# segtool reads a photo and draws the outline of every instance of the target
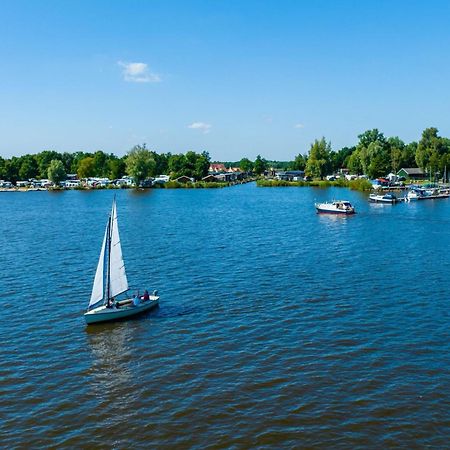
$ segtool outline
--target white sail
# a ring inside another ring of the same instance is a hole
[[[128,290],[128,285],[122,253],[119,234],[118,226],[116,205],[114,200],[111,213],[111,239],[110,262],[110,291],[109,293],[110,297],[114,297]]]
[[[95,276],[91,297],[89,304],[89,307],[95,304],[103,299],[104,293],[104,276],[105,256],[105,252],[106,244],[107,240],[108,226],[106,228],[102,246]]]

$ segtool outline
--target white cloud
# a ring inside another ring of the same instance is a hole
[[[161,77],[157,74],[150,71],[148,65],[145,63],[138,62],[128,63],[119,61],[118,65],[122,67],[123,71],[124,80],[128,82],[147,83],[154,83],[161,82]]]
[[[294,128],[299,129],[300,129],[304,128],[304,124],[300,123],[298,123],[294,125]]]
[[[212,126],[209,124],[202,122],[195,122],[187,126],[189,127],[187,128],[200,130],[204,133],[202,134],[208,134],[211,130]]]

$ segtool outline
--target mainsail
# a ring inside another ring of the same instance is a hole
[[[103,299],[105,303],[110,299],[128,290],[128,285],[122,253],[119,234],[117,216],[116,204],[114,199],[110,216],[107,224],[95,276],[89,307],[91,307]]]
[[[109,293],[110,297],[114,297],[128,290],[128,285],[122,253],[120,240],[118,226],[116,204],[114,200],[111,213],[111,233],[110,256],[109,278],[110,282],[110,288]]]
[[[99,259],[95,276],[89,307],[97,303],[104,298],[104,280],[105,258],[105,250],[108,238],[109,225],[106,228]]]

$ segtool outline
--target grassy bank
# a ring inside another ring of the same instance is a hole
[[[322,188],[333,187],[345,187],[349,188],[353,190],[366,191],[370,191],[372,187],[371,183],[365,179],[359,179],[348,181],[349,180],[340,179],[335,181],[319,180],[314,180],[309,182],[303,181],[289,181],[270,179],[257,179],[257,186],[262,187],[318,187]]]
[[[220,182],[205,182],[201,181],[189,183],[179,183],[175,181],[170,181],[165,183],[156,184],[152,186],[145,187],[141,187],[138,189],[162,189],[199,188],[221,188],[233,185],[236,183]],[[98,186],[94,187],[88,186],[79,186],[67,188],[58,186],[54,187],[50,187],[45,190],[53,191],[76,190],[94,190],[117,189],[135,189],[135,186],[123,185],[117,186],[112,184],[105,186]],[[27,190],[26,188],[22,190]]]
[[[221,188],[226,187],[231,185],[227,182],[205,182],[201,181],[189,183],[179,183],[175,181],[170,181],[168,182],[154,185],[153,188],[173,189],[186,188],[202,188],[200,189],[207,188]]]

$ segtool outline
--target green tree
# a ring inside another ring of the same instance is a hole
[[[261,175],[267,168],[267,161],[259,155],[257,155],[257,157],[254,163],[253,171],[258,175]]]
[[[412,142],[404,146],[402,153],[400,168],[405,167],[405,168],[410,167],[416,167],[416,158],[415,160],[418,143],[416,142]]]
[[[78,151],[74,153],[73,152],[71,165],[70,169],[70,173],[77,173],[78,175],[78,169],[80,161],[86,157],[91,156],[93,155],[86,153],[85,153],[81,151]]]
[[[184,155],[182,154],[168,155],[168,169],[172,178],[177,178],[181,176],[185,176],[199,180],[208,174],[210,163],[210,157],[208,152],[203,152],[199,154],[193,151],[189,151]]]
[[[5,167],[5,179],[14,183],[19,180],[19,172],[21,164],[21,159],[14,156],[9,160],[6,160]]]
[[[198,180],[199,180],[208,175],[208,172],[210,164],[210,157],[208,152],[205,151],[201,153],[203,154],[197,155],[197,157],[195,163],[195,167],[194,178]]]
[[[370,163],[367,169],[367,175],[371,178],[377,178],[382,176],[386,176],[389,171],[389,166],[390,162],[389,159],[388,154],[382,151],[377,151],[379,152],[374,151],[371,158]],[[377,143],[373,143],[368,146],[377,146]]]
[[[397,137],[391,137],[387,139],[388,150],[390,153],[390,167],[393,172],[397,173],[403,165],[403,151],[405,147],[405,143],[401,139]]]
[[[431,176],[432,176],[440,171],[441,161],[441,157],[438,152],[437,150],[432,150],[429,159],[428,164],[428,168]]]
[[[359,157],[361,164],[363,173],[368,174],[370,165],[372,160],[379,152],[383,152],[387,151],[387,147],[386,140],[383,134],[376,129],[371,129],[373,130],[368,130],[358,136],[359,140],[357,147],[359,153]],[[378,164],[380,162],[381,158],[378,158]]]
[[[360,158],[360,153],[358,149],[357,148],[350,156],[347,161],[347,167],[352,174],[362,174],[363,172],[362,166]]]
[[[390,170],[390,155],[387,148],[385,144],[384,144],[379,141],[375,141],[370,143],[367,148],[363,148],[361,152],[365,151],[366,157],[367,165],[364,172],[370,177],[374,178],[382,176],[386,176]]]
[[[148,177],[153,173],[156,166],[155,161],[150,151],[147,149],[145,144],[141,145],[143,146],[136,145],[128,152],[126,160],[126,171],[129,176],[133,177],[135,185],[138,186]]]
[[[125,173],[126,167],[125,161],[121,158],[114,157],[109,159],[108,164],[108,172],[107,174],[108,178],[112,180],[121,178]]]
[[[295,158],[291,166],[293,171],[294,170],[305,170],[306,165],[307,161],[307,157],[306,156],[302,154],[298,154]]]
[[[21,162],[19,171],[19,175],[20,179],[24,180],[28,180],[28,179],[37,177],[39,173],[38,166],[34,155],[25,155],[20,158]]]
[[[183,175],[183,171],[186,166],[186,162],[185,155],[181,154],[173,154],[175,155],[170,155],[168,162],[168,167],[170,174],[172,178],[178,178],[178,177]]]
[[[159,154],[155,153],[157,152],[152,152],[153,157],[155,160],[156,165],[155,166],[155,174],[153,175],[159,176],[157,175],[167,174],[169,171],[168,162],[171,155],[170,153],[166,154],[165,153]]]
[[[325,138],[323,136],[321,140],[315,140],[311,146],[306,167],[306,172],[312,176],[317,178],[320,177],[321,179],[330,171],[331,165],[330,155],[331,149],[331,144],[326,142]]]
[[[47,178],[48,174],[48,169],[50,164],[52,160],[58,159],[59,160],[61,159],[61,155],[55,151],[50,151],[46,150],[36,155],[36,160],[38,165],[40,178]]]
[[[375,128],[371,130],[367,130],[363,133],[359,135],[358,136],[359,141],[358,146],[363,147],[368,147],[370,143],[374,142],[378,142],[382,144],[383,144],[387,141],[386,140],[383,133],[379,132],[379,130]]]
[[[6,160],[0,156],[0,179],[3,180],[6,178]]]
[[[331,163],[331,172],[338,172],[340,169],[347,168],[349,158],[355,150],[355,147],[344,147],[337,152],[332,151],[330,155]]]
[[[182,175],[184,175],[190,177],[195,178],[195,167],[197,159],[197,154],[193,151],[188,151],[185,155],[185,165],[183,170],[182,171]]]
[[[244,172],[252,172],[253,170],[253,162],[249,159],[245,157],[241,159],[239,163],[239,168]]]
[[[88,156],[80,160],[78,164],[77,174],[79,179],[87,178],[95,176],[96,170],[94,157]]]
[[[438,135],[438,129],[433,127],[423,130],[422,137],[418,144],[415,159],[418,166],[424,170],[428,168],[430,161],[433,152],[437,152],[438,155],[442,155],[446,152],[446,148],[445,142]],[[436,161],[436,156],[434,156],[433,161]]]
[[[103,177],[107,176],[108,168],[107,164],[108,156],[103,152],[99,150],[94,153],[94,159],[95,173],[94,175],[98,177]]]
[[[450,175],[449,173],[450,169],[450,153],[448,153],[442,157],[441,162],[441,171],[442,177],[444,182],[447,183]]]
[[[60,158],[63,163],[66,173],[77,173],[76,171],[72,172],[71,171],[74,155],[73,153],[71,153],[65,152],[61,154],[61,158]]]
[[[48,179],[49,179],[56,185],[57,185],[66,178],[66,174],[63,163],[58,159],[56,159],[51,161],[49,166],[48,169]]]

